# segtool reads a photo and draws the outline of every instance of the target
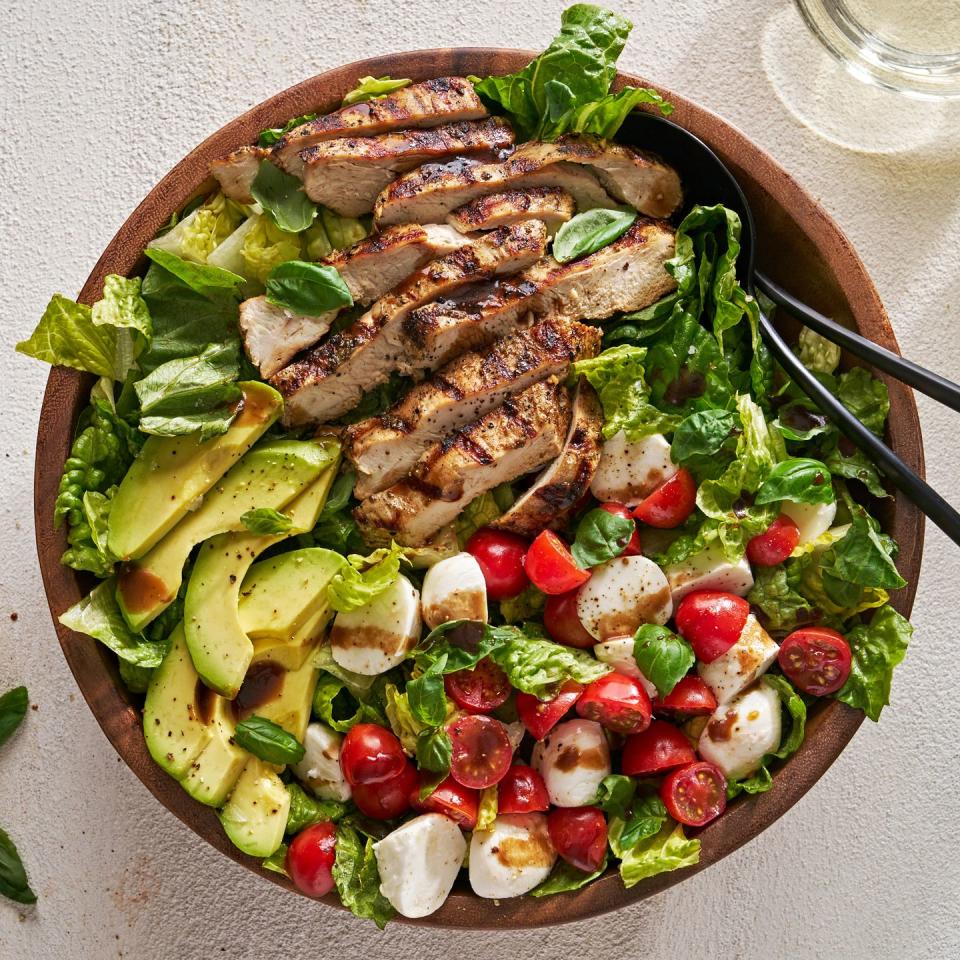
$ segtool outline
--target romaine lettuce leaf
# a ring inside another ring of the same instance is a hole
[[[798,339],[798,354],[801,361],[811,372],[826,374],[832,374],[838,366],[841,358],[841,347],[807,327],[802,327]]]
[[[888,390],[883,381],[873,376],[865,368],[855,367],[836,378],[836,396],[844,406],[866,426],[876,434],[882,434],[890,408]]]
[[[607,866],[606,857],[598,869],[590,874],[576,868],[562,860],[558,860],[549,877],[531,891],[530,895],[536,897],[542,897],[564,892],[570,892],[581,888],[604,873]]]
[[[369,603],[381,594],[396,581],[400,574],[401,561],[405,562],[404,550],[392,541],[390,547],[379,549],[367,556],[349,554],[346,564],[333,577],[327,587],[327,594],[330,608],[338,612],[348,612],[359,608]]]
[[[290,804],[285,831],[287,835],[294,835],[310,825],[326,821],[336,822],[344,815],[347,809],[345,804],[337,801],[318,799],[308,795],[298,784],[290,782],[285,785],[290,798]]]
[[[754,569],[754,584],[747,596],[749,603],[761,611],[763,624],[769,630],[779,633],[788,633],[802,624],[812,622],[816,615],[814,604],[797,589],[797,584],[791,583],[787,568],[779,565],[775,567],[758,567]]]
[[[146,304],[141,295],[141,279],[137,277],[128,279],[117,275],[109,275],[104,279],[102,299],[92,306],[92,320],[95,325],[132,329],[149,339],[152,328],[150,315]]]
[[[301,244],[298,236],[280,229],[264,215],[257,218],[252,228],[245,234],[241,250],[245,276],[265,285],[274,268],[283,263],[299,259],[301,255]]]
[[[478,808],[477,822],[475,828],[477,830],[486,830],[490,828],[496,818],[498,810],[498,790],[496,785],[485,789],[481,793]]]
[[[396,684],[386,684],[385,689],[385,710],[389,723],[390,728],[400,741],[406,753],[411,756],[416,754],[419,734],[430,729],[417,719],[410,708],[406,692],[401,692]]]
[[[258,136],[258,145],[262,147],[270,147],[274,145],[284,136],[290,131],[303,124],[316,119],[317,113],[308,113],[290,119],[283,126],[276,128],[268,128],[260,132]]]
[[[515,624],[536,618],[544,611],[547,596],[531,584],[515,597],[502,600],[499,603],[500,614],[506,624]]]
[[[492,522],[511,506],[515,498],[510,484],[505,483],[474,498],[460,513],[454,523],[458,541],[462,548],[476,531]]]
[[[384,709],[381,691],[387,686],[387,680],[374,684],[364,692],[350,688],[344,680],[325,671],[321,671],[314,694],[313,703],[313,715],[341,734],[361,722],[377,723],[385,727],[388,723]],[[380,678],[369,678],[376,681]]]
[[[343,904],[357,916],[366,919],[373,919],[381,930],[395,914],[394,909],[380,891],[380,879],[373,849],[373,839],[368,837],[364,843],[356,829],[351,825],[341,822],[337,829],[335,862],[332,870],[334,882]]]
[[[625,887],[630,888],[642,880],[656,875],[696,864],[699,860],[701,843],[699,839],[687,839],[681,825],[668,820],[661,830],[654,835],[638,841],[635,845],[624,851],[621,858],[620,873]]]
[[[364,102],[382,97],[389,93],[407,86],[413,82],[409,79],[394,79],[387,76],[377,78],[370,76],[360,77],[356,87],[344,96],[341,106],[346,107],[360,102]]]

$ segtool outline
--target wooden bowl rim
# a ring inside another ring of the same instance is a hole
[[[156,798],[196,833],[231,859],[289,889],[294,888],[283,876],[263,871],[258,861],[239,852],[224,834],[213,810],[196,803],[150,759],[145,747],[137,704],[121,685],[112,654],[95,641],[64,628],[56,618],[85,593],[81,578],[58,562],[66,542],[62,531],[53,531],[50,520],[59,477],[91,379],[67,368],[54,368],[49,375],[40,415],[35,470],[35,519],[38,554],[47,598],[62,650],[88,705],[114,748]],[[182,159],[147,195],[111,240],[82,288],[78,299],[90,304],[99,297],[106,274],[128,275],[141,261],[144,246],[171,214],[209,184],[208,162],[254,139],[259,131],[311,110],[332,109],[361,76],[402,76],[420,80],[436,76],[505,73],[519,69],[536,54],[528,51],[484,48],[453,48],[413,51],[354,62],[320,74],[275,95],[222,127]],[[698,833],[703,845],[698,866],[660,875],[626,890],[614,871],[580,891],[541,899],[526,897],[500,902],[482,900],[466,890],[456,890],[438,913],[413,923],[441,928],[535,927],[582,919],[629,905],[666,889],[723,858],[766,828],[797,802],[835,760],[862,722],[863,714],[833,700],[815,712],[805,744],[777,775],[774,789],[757,797],[737,799],[722,818]],[[822,256],[861,333],[896,351],[896,340],[874,286],[853,247],[824,209],[773,159],[720,117],[663,87],[656,87],[676,108],[673,119],[692,130],[792,216]],[[901,544],[900,565],[909,585],[893,597],[896,608],[908,617],[914,600],[923,544],[923,517],[911,503],[897,495],[891,531]],[[891,396],[890,443],[902,458],[922,476],[924,465],[919,421],[912,393],[886,377]],[[620,72],[616,84],[650,85],[646,80]],[[322,902],[341,907],[333,894]]]

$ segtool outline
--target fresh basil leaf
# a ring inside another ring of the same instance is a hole
[[[585,569],[592,567],[621,555],[636,530],[635,522],[631,519],[614,515],[604,510],[597,508],[586,513],[578,524],[571,552],[578,565]]]
[[[560,226],[553,240],[552,252],[555,259],[563,263],[591,254],[615,241],[628,231],[636,220],[638,214],[633,210],[615,210],[598,208],[578,214]]]
[[[821,414],[813,404],[798,401],[785,405],[779,409],[779,415],[773,423],[787,441],[804,442],[825,434],[835,429],[830,424],[826,417]]]
[[[732,411],[712,409],[694,413],[684,419],[675,430],[671,446],[671,459],[679,464],[698,456],[710,456],[718,452],[737,426],[737,417]]]
[[[327,596],[331,609],[340,612],[348,612],[366,605],[386,591],[399,578],[401,561],[405,560],[403,548],[392,542],[390,548],[381,548],[366,556],[350,555],[341,570],[333,576],[327,587]]]
[[[287,133],[300,126],[317,118],[317,113],[308,113],[293,118],[287,121],[282,127],[264,129],[258,136],[258,145],[261,147],[271,147],[281,140]]]
[[[834,476],[857,480],[865,486],[870,494],[878,498],[889,498],[890,494],[884,488],[878,468],[861,450],[855,449],[849,453],[845,453],[841,450],[838,440],[826,457],[825,463]]]
[[[878,609],[868,624],[855,627],[846,637],[852,652],[851,674],[835,697],[853,707],[863,710],[871,720],[878,721],[883,707],[889,703],[893,670],[903,659],[913,632],[913,626],[890,606]]]
[[[634,804],[630,815],[622,825],[617,820],[616,839],[611,838],[611,847],[618,856],[622,857],[643,840],[656,835],[669,820],[666,808],[658,795],[654,793],[637,799]]]
[[[661,873],[696,864],[699,860],[700,850],[700,840],[686,838],[682,826],[671,821],[667,821],[661,830],[654,835],[640,840],[623,854],[620,866],[621,877],[625,887],[630,888],[642,880]]]
[[[239,722],[236,727],[233,739],[237,745],[265,762],[281,765],[294,764],[302,760],[305,752],[303,745],[291,734],[272,721],[257,715],[252,715]]]
[[[806,704],[786,678],[780,675],[767,673],[764,677],[764,682],[776,691],[791,720],[790,731],[786,737],[781,739],[780,747],[769,756],[779,759],[785,759],[793,754],[802,745],[804,738],[807,713]]]
[[[337,829],[335,861],[332,870],[333,878],[342,903],[358,917],[374,920],[381,930],[395,914],[394,909],[380,891],[380,879],[373,848],[374,838],[369,838],[363,843],[357,830],[351,825],[341,821]]]
[[[257,508],[245,512],[240,519],[243,524],[250,532],[261,536],[288,533],[292,527],[292,519],[288,516],[273,508]]]
[[[775,464],[757,492],[754,503],[761,504],[777,502],[784,500],[800,503],[832,503],[835,499],[831,476],[825,464],[817,460],[808,458],[791,458]]]
[[[447,713],[447,705],[443,677],[446,665],[446,656],[444,655],[433,661],[421,675],[408,681],[405,691],[411,712],[419,722],[429,727],[438,727],[445,721]]]
[[[146,256],[178,279],[193,291],[205,297],[217,297],[225,293],[234,293],[244,283],[244,278],[232,272],[210,264],[201,264],[186,260],[168,251],[155,247],[147,247],[144,252]]]
[[[335,822],[343,817],[347,809],[346,804],[334,800],[318,799],[309,795],[297,784],[292,782],[285,785],[290,798],[290,804],[285,831],[287,835],[295,835],[307,827],[317,823],[329,821]]]
[[[317,214],[317,206],[307,196],[299,179],[285,172],[268,160],[263,159],[251,187],[251,195],[262,207],[266,215],[278,229],[291,233],[298,233],[309,228]]]
[[[0,827],[0,894],[16,902],[23,904],[32,904],[36,902],[36,896],[29,885],[23,864],[14,842],[4,830]]]
[[[445,728],[439,727],[424,730],[417,736],[415,755],[418,768],[435,773],[445,774],[449,771],[452,752],[452,743],[450,737]]]
[[[692,647],[687,641],[666,627],[653,624],[643,624],[637,630],[634,639],[634,658],[641,672],[656,687],[660,697],[666,697],[694,665],[695,657]]]
[[[542,897],[564,892],[569,892],[579,889],[600,876],[606,871],[607,864],[606,857],[599,868],[590,874],[576,868],[563,860],[559,860],[547,878],[530,892],[531,896]]]
[[[393,79],[388,76],[377,78],[370,76],[366,76],[359,79],[357,86],[350,91],[344,96],[341,106],[344,107],[382,97],[389,93],[407,86],[413,82],[409,79]]]
[[[636,791],[637,785],[635,780],[628,776],[620,774],[610,774],[601,781],[595,803],[609,817],[616,817],[622,820],[626,819]]]
[[[21,723],[25,715],[29,702],[28,692],[26,686],[19,686],[12,689],[0,696],[0,747],[6,742]]]
[[[317,315],[353,305],[353,299],[349,289],[335,267],[295,260],[290,260],[279,264],[272,270],[266,282],[267,301],[301,315]]]

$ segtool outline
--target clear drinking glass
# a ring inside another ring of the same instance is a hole
[[[867,82],[915,98],[933,100],[960,98],[960,0],[795,0],[797,8],[810,29],[825,47],[850,73]]]

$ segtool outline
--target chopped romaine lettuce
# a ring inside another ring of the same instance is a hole
[[[393,79],[388,76],[377,78],[370,76],[360,77],[356,87],[347,93],[342,100],[342,106],[344,107],[382,97],[389,93],[407,86],[413,82],[409,79]]]
[[[261,216],[254,218],[254,224],[244,235],[240,253],[243,263],[243,275],[264,285],[271,273],[279,264],[301,258],[301,244],[298,235],[280,230],[266,217]]]

